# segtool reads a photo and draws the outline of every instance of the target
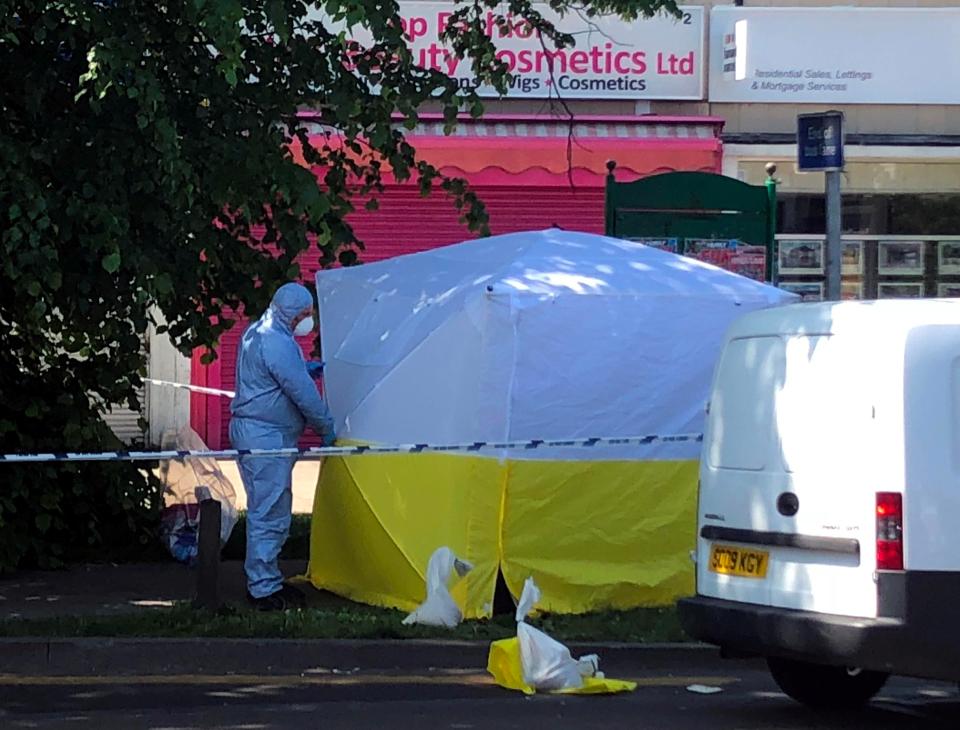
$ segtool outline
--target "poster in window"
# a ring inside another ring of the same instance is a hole
[[[823,301],[823,288],[824,286],[822,282],[780,282],[778,287],[786,291],[798,294],[803,302],[818,301]]]
[[[735,239],[717,238],[686,238],[683,243],[683,253],[699,261],[703,261],[725,269],[726,263],[737,249],[739,241]]]
[[[691,241],[687,240],[687,255],[731,272],[759,281],[765,281],[766,265],[766,249],[762,246],[745,245],[735,246],[719,245],[719,242],[711,241],[709,246],[702,246],[700,241],[693,242],[693,251],[691,251]]]
[[[924,294],[924,288],[922,283],[908,282],[882,282],[878,284],[878,298],[882,299],[899,298],[922,298]]]
[[[938,247],[938,269],[940,274],[960,274],[960,241],[940,241]]]
[[[842,275],[863,275],[863,253],[864,241],[844,241],[842,245]]]
[[[960,298],[960,282],[953,282],[951,283],[942,283],[938,284],[938,297],[943,298]]]
[[[630,240],[644,245],[673,253],[678,253],[678,238],[631,238]]]
[[[736,249],[740,243],[737,239],[693,239],[687,238],[684,243],[684,254],[700,259],[702,254],[708,251],[732,251]]]
[[[766,248],[762,246],[745,245],[737,248],[733,253],[727,269],[742,276],[761,282],[766,281]]]
[[[778,262],[780,275],[822,274],[824,270],[824,240],[809,239],[811,240],[779,240]]]
[[[909,275],[922,276],[924,272],[923,241],[880,241],[878,245],[878,263],[879,273],[883,275]]]
[[[853,281],[845,281],[841,283],[841,300],[858,300],[863,299],[863,285],[861,282]]]

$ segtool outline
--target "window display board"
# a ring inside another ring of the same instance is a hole
[[[932,237],[920,236],[843,236],[841,298],[848,299],[920,298],[927,297],[960,297],[960,235]],[[777,237],[775,281],[780,288],[800,294],[805,301],[818,301],[823,298],[824,280],[825,238],[821,236],[783,235]]]

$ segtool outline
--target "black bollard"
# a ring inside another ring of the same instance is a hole
[[[197,494],[199,505],[199,521],[197,575],[197,591],[195,606],[214,612],[220,610],[219,585],[221,515],[221,503],[211,497],[208,489],[198,487]]]

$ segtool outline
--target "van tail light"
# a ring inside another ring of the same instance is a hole
[[[876,496],[876,561],[878,570],[903,570],[903,525],[902,494],[894,492],[878,492]]]

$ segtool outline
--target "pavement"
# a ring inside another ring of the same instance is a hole
[[[102,616],[147,611],[170,607],[179,601],[192,600],[196,595],[196,571],[172,560],[161,562],[145,563],[80,565],[57,571],[20,571],[11,575],[0,576],[0,618],[41,619],[64,615],[83,616]],[[220,594],[226,603],[242,603],[246,597],[242,561],[225,561],[220,564]],[[307,563],[303,560],[281,561],[281,571],[287,577],[305,575]],[[341,600],[316,591],[318,600]]]

